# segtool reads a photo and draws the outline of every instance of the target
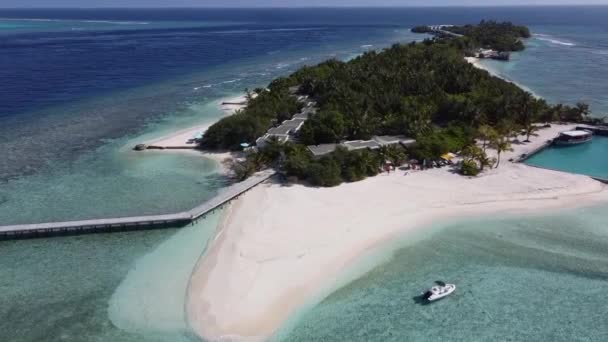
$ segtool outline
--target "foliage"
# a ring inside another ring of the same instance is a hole
[[[266,167],[273,165],[289,177],[294,177],[308,182],[313,185],[326,187],[335,186],[343,182],[349,182],[358,181],[370,176],[374,176],[380,171],[380,167],[385,158],[391,160],[396,165],[402,164],[406,159],[403,149],[398,147],[387,147],[378,152],[367,150],[350,151],[343,147],[338,147],[334,152],[319,159],[313,159],[312,155],[304,145],[289,143],[283,144],[276,142],[270,141],[263,150],[247,154],[244,160],[233,163],[231,168],[236,179],[241,180],[245,179],[254,173]]]
[[[477,176],[480,172],[479,168],[474,160],[467,160],[462,162],[461,168],[461,172],[463,175],[470,176]]]
[[[446,27],[445,30],[455,33],[463,35],[472,40],[477,45],[481,47],[493,49],[499,51],[520,51],[526,48],[519,38],[528,38],[532,35],[527,27],[514,25],[510,22],[504,22],[500,23],[495,21],[486,21],[482,20],[478,25],[470,25]]]
[[[311,156],[296,148],[286,153],[286,159],[283,165],[283,169],[288,176],[295,176],[303,180],[308,180],[312,185],[321,186],[335,186],[345,181],[349,182],[358,181],[370,176],[376,175],[379,171],[381,160],[381,156],[377,153],[367,150],[353,151],[349,151],[343,147],[338,147],[334,152],[317,160],[311,158]]]
[[[429,26],[425,25],[419,25],[421,26],[416,26],[411,29],[411,32],[416,33],[427,33],[431,32],[431,28]]]
[[[488,143],[491,141],[497,136],[498,132],[492,127],[488,125],[481,125],[477,130],[477,135],[482,141],[482,149],[485,153]]]
[[[342,182],[340,166],[335,159],[329,156],[327,156],[322,158],[317,162],[310,163],[306,171],[308,178],[313,185],[327,187],[337,186]]]
[[[381,161],[382,162],[386,161],[390,161],[394,165],[398,166],[403,164],[409,159],[403,148],[399,145],[389,145],[387,146],[382,146],[378,151]]]
[[[458,126],[449,126],[448,128],[434,132],[428,135],[418,136],[416,145],[409,148],[409,153],[410,157],[420,160],[433,160],[437,159],[444,154],[448,152],[457,152],[467,145],[471,143],[473,136],[471,130]]]
[[[291,76],[303,83],[301,90],[317,100],[322,112],[338,113],[336,124],[326,117],[307,122],[301,133],[302,143],[317,144],[342,140],[368,139],[373,135],[393,135],[404,134],[418,138],[432,133],[437,125],[443,127],[453,124],[464,127],[477,127],[483,124],[493,126],[505,118],[517,119],[522,102],[526,99],[525,92],[513,84],[492,76],[486,72],[475,68],[463,59],[464,52],[448,41],[438,41],[422,44],[396,45],[380,53],[369,52],[347,63],[332,61],[325,62],[316,67],[305,67]],[[538,113],[545,112],[549,109],[545,102],[532,97],[530,101],[539,108]]]
[[[338,142],[344,137],[345,127],[344,119],[341,113],[337,111],[321,111],[305,122],[299,133],[299,136],[302,143],[308,145],[316,145],[326,143],[333,143]]]
[[[285,159],[282,165],[282,169],[286,174],[290,176],[294,176],[300,179],[304,180],[308,178],[309,166],[313,161],[312,156],[305,146],[301,145],[291,144],[286,144],[284,151],[285,155]]]
[[[473,166],[479,171],[495,162],[485,154],[485,148],[490,145],[498,150],[497,167],[502,152],[510,150],[510,137],[523,128],[528,137],[533,134],[538,121],[585,121],[589,114],[589,107],[582,103],[573,107],[562,105],[551,106],[514,85],[470,65],[463,58],[469,50],[481,46],[488,46],[500,50],[515,50],[523,48],[520,38],[530,37],[526,27],[483,20],[479,25],[458,26],[446,29],[466,36],[458,38],[425,40],[421,43],[397,44],[380,52],[371,51],[349,61],[328,60],[315,66],[305,66],[289,76],[274,80],[267,89],[257,89],[248,94],[249,102],[245,109],[212,125],[204,136],[201,147],[213,149],[238,149],[242,142],[251,143],[264,134],[268,128],[290,117],[302,107],[289,92],[289,87],[298,86],[300,94],[307,95],[317,102],[318,113],[309,118],[298,133],[299,144],[271,142],[258,154],[249,156],[243,163],[236,166],[240,174],[247,174],[262,167],[271,166],[279,168],[286,174],[319,186],[334,186],[343,181],[356,181],[378,173],[383,160],[388,160],[398,165],[408,158],[403,150],[391,147],[383,148],[376,152],[338,150],[320,159],[314,159],[305,146],[338,142],[344,140],[368,139],[375,135],[406,135],[416,138],[417,144],[407,150],[409,157],[421,160],[435,160],[447,152],[457,152],[467,148],[466,172],[472,173]],[[479,152],[470,149],[475,145],[475,137],[483,142]]]
[[[223,149],[238,150],[241,143],[253,143],[257,138],[261,136],[271,127],[274,122],[281,122],[291,117],[293,113],[297,112],[301,107],[294,97],[290,96],[288,92],[288,83],[285,81],[276,81],[267,89],[256,89],[257,97],[248,96],[249,100],[247,107],[233,115],[224,118],[213,125],[206,131],[200,144],[201,148],[212,149]]]
[[[475,175],[484,170],[485,167],[489,167],[495,164],[496,160],[493,158],[488,157],[484,149],[481,148],[475,144],[471,144],[462,149],[461,155],[463,158],[463,162],[461,166],[461,172],[466,175]],[[473,172],[473,168],[476,169],[477,172]]]
[[[507,151],[513,151],[513,147],[512,149],[511,144],[507,133],[507,135],[500,135],[496,137],[495,138],[491,143],[491,145],[497,152],[497,159],[495,167],[497,168],[499,166],[500,162],[501,153]]]
[[[265,156],[260,153],[249,153],[245,159],[241,160],[233,161],[230,167],[233,177],[238,181],[242,181],[246,179],[255,173],[261,170],[266,167],[266,160]]]

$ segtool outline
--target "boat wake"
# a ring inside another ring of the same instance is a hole
[[[543,34],[535,34],[535,37],[539,40],[547,42],[558,45],[567,46],[573,46],[577,45],[575,43],[563,41],[555,38],[549,35]]]

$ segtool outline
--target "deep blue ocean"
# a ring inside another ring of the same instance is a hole
[[[193,124],[213,122],[222,116],[217,104],[224,98],[241,94],[245,88],[264,86],[274,78],[295,71],[298,67],[331,58],[346,60],[366,51],[426,37],[408,32],[413,25],[475,23],[482,19],[508,20],[529,26],[535,35],[525,43],[529,49],[515,55],[510,63],[486,63],[491,69],[553,102],[589,101],[596,116],[608,113],[608,7],[413,8],[369,9],[292,9],[34,10],[0,10],[0,224],[5,224],[170,212],[190,208],[225,186],[213,161],[187,155],[131,152],[132,145]],[[587,333],[581,340],[600,341],[607,337],[605,324],[586,324],[602,317],[606,300],[588,295],[606,290],[608,250],[601,210],[566,213],[557,226],[551,214],[533,219],[484,221],[471,226],[456,226],[448,235],[435,237],[425,244],[398,252],[392,261],[336,293],[299,318],[281,338],[288,341],[455,340],[572,340]],[[187,229],[0,242],[0,341],[196,341],[189,331],[182,307],[189,274],[217,224],[216,216]],[[502,298],[514,298],[504,307],[492,302],[492,296],[461,302],[465,311],[447,307],[436,312],[421,311],[406,299],[395,301],[404,284],[420,287],[430,273],[458,275],[460,283],[485,286]],[[530,320],[539,318],[525,293],[545,279],[555,280],[550,290],[560,295],[551,301],[551,313],[566,320],[553,319],[541,326]],[[447,323],[439,330],[417,323],[436,315],[444,322],[460,312],[467,312],[458,322]],[[484,239],[501,251],[513,247],[521,257],[478,250],[475,239]],[[582,293],[581,302],[566,301],[562,310],[558,301]],[[567,255],[589,266],[578,271]],[[504,288],[499,281],[517,279],[517,286]],[[432,245],[442,246],[440,253],[429,253]],[[490,233],[475,227],[495,227]],[[558,326],[563,335],[550,335]],[[496,237],[499,229],[508,241]],[[516,329],[522,335],[508,335]],[[568,228],[576,227],[577,237]],[[576,324],[576,315],[585,320]]]

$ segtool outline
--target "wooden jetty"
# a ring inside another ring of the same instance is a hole
[[[172,214],[114,218],[59,222],[14,225],[0,226],[0,240],[75,234],[148,229],[153,229],[184,226],[201,218],[217,209],[275,175],[275,170],[270,169],[255,174],[246,180],[229,186],[212,198],[191,210]]]
[[[537,147],[526,153],[522,154],[518,157],[513,160],[513,162],[517,163],[521,163],[526,161],[528,159],[542,151],[553,144],[553,139],[550,139],[541,145]]]

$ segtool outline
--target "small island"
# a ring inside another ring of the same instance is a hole
[[[415,43],[395,45],[379,52],[371,51],[347,62],[330,60],[315,66],[304,67],[288,77],[276,79],[267,87],[248,92],[248,106],[210,127],[200,141],[199,148],[207,150],[242,150],[245,156],[231,166],[236,179],[243,179],[264,168],[273,168],[283,176],[283,180],[260,184],[226,208],[218,232],[199,261],[190,279],[186,309],[191,328],[204,339],[267,340],[301,310],[322,300],[328,293],[344,284],[344,273],[357,278],[374,266],[376,254],[389,255],[396,241],[416,241],[418,233],[432,231],[434,226],[461,219],[510,213],[536,214],[543,210],[560,210],[606,202],[608,198],[606,186],[590,177],[528,166],[516,161],[541,149],[561,132],[575,129],[578,122],[588,122],[589,107],[583,103],[573,106],[550,104],[513,84],[476,67],[465,60],[471,48],[479,48],[479,38],[491,45],[504,40],[485,33],[474,39],[484,28],[478,25]]]
[[[305,66],[290,76],[274,80],[268,87],[248,91],[246,107],[212,125],[200,141],[200,148],[208,150],[239,150],[247,147],[246,158],[233,164],[232,169],[237,179],[242,180],[255,172],[268,167],[276,168],[288,179],[305,182],[315,186],[335,186],[344,182],[358,181],[405,164],[409,167],[428,168],[444,162],[447,154],[458,153],[463,158],[458,170],[465,175],[476,175],[485,169],[499,165],[502,152],[511,149],[509,138],[523,131],[527,141],[539,128],[537,122],[582,122],[589,113],[588,106],[581,104],[575,107],[548,104],[513,84],[472,66],[465,59],[473,49],[488,47],[515,52],[524,48],[521,39],[531,35],[526,27],[483,20],[479,25],[427,27],[412,30],[431,32],[450,32],[419,43],[397,44],[380,52],[370,51],[348,62],[330,60],[315,66]],[[489,146],[499,151],[495,157],[489,157],[485,150]]]
[[[532,37],[528,27],[515,25],[510,22],[505,22],[487,21],[483,20],[477,25],[466,25],[462,26],[450,25],[422,26],[416,26],[410,30],[415,33],[423,33],[430,34],[440,39],[458,38],[459,43],[466,55],[470,57],[485,58],[507,61],[510,57],[510,52],[518,51],[522,51],[526,48],[522,40]]]

